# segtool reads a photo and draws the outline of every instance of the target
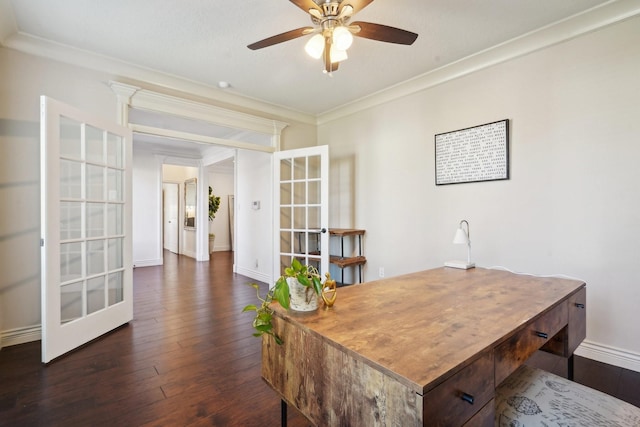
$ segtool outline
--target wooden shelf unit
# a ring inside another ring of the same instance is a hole
[[[365,233],[365,230],[361,229],[329,228],[330,237],[339,237],[341,241],[341,251],[340,255],[330,255],[330,263],[335,265],[341,269],[341,280],[340,285],[344,287],[344,269],[357,266],[358,267],[359,283],[362,283],[362,266],[366,263],[366,259],[363,255],[362,237]],[[344,239],[349,237],[354,237],[354,246],[357,239],[358,243],[358,256],[353,256],[345,257],[344,252]]]

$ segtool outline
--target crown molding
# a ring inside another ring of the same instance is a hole
[[[115,91],[122,92],[123,88],[130,94],[129,103],[130,107],[154,111],[202,121],[264,134],[279,136],[288,123],[276,120],[265,118],[211,105],[176,97],[138,88],[118,82],[110,82],[109,84]]]
[[[576,15],[518,37],[416,77],[315,116],[276,105],[169,74],[138,66],[125,62],[18,32],[9,0],[0,0],[0,43],[6,47],[26,53],[113,75],[113,80],[132,79],[168,89],[192,94],[212,100],[306,124],[320,125],[441,84],[478,71],[572,39],[633,17],[640,14],[640,2],[636,0],[613,0]]]
[[[277,105],[235,93],[230,89],[222,90],[216,87],[136,65],[106,56],[83,50],[22,33],[17,31],[13,17],[13,13],[9,5],[9,15],[0,17],[0,43],[5,47],[25,53],[112,75],[111,80],[134,80],[170,90],[192,94],[218,103],[222,102],[242,109],[256,111],[269,116],[275,116],[302,123],[316,125],[316,120],[315,116],[296,111]],[[0,0],[0,15],[7,15],[3,13],[6,0]]]
[[[344,117],[444,83],[478,71],[572,39],[633,17],[640,14],[640,2],[636,0],[612,0],[606,3],[565,19],[541,28],[441,67],[406,81],[382,90],[339,107],[318,115],[317,125],[321,125]]]

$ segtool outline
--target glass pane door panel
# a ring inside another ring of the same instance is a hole
[[[280,194],[280,204],[283,205],[288,205],[292,204],[292,184],[290,183],[283,183],[282,185],[281,183]]]
[[[105,308],[106,307],[105,296],[105,276],[101,276],[93,278],[87,280],[87,314],[90,314]]]
[[[123,267],[123,239],[108,239],[108,270],[112,270],[119,269]]]
[[[307,193],[308,198],[307,203],[313,205],[319,205],[321,202],[321,181],[309,181],[308,184],[308,195]]]
[[[66,160],[60,160],[60,197],[64,199],[80,199],[82,196],[82,164],[78,162]]]
[[[288,207],[282,207],[280,210],[281,213],[280,218],[281,224],[281,228],[286,229],[292,229],[293,227],[292,208]]]
[[[294,167],[293,165],[294,173],[294,177],[293,175],[294,180],[298,180],[305,179],[307,178],[306,171],[306,157],[298,157],[293,159],[294,161]]]
[[[86,165],[86,199],[93,200],[104,200],[104,191],[105,187],[104,182],[104,168],[99,166],[91,165]]]
[[[306,196],[306,182],[297,182],[295,183],[294,184],[294,199],[293,201],[295,205],[305,204],[307,199]]]
[[[108,201],[123,201],[123,171],[115,169],[107,169],[107,181]]]
[[[123,234],[123,205],[117,204],[107,204],[107,232],[108,236],[120,235]]]
[[[117,272],[109,274],[108,285],[108,301],[109,307],[120,302],[123,301],[123,272]]]
[[[72,280],[77,279],[82,277],[82,242],[75,242],[71,243],[60,243],[60,282],[66,282]]]
[[[301,229],[306,228],[307,223],[306,218],[306,208],[304,207],[297,207],[295,208],[294,209],[294,229]]]
[[[280,244],[281,252],[286,253],[292,253],[293,249],[292,242],[292,232],[288,231],[281,231],[280,234]]]
[[[289,181],[292,179],[292,175],[291,160],[289,159],[282,159],[280,162],[280,180],[283,181]]]
[[[321,156],[310,156],[306,159],[308,159],[308,179],[319,179],[321,176]]]
[[[63,240],[78,239],[82,237],[82,202],[60,202],[60,239]]]
[[[103,131],[92,126],[87,125],[85,128],[86,136],[86,161],[93,163],[104,164],[104,150]]]
[[[81,123],[63,116],[60,116],[60,157],[78,160],[82,160],[81,129]]]
[[[104,236],[104,213],[105,205],[102,203],[86,203],[86,229],[87,237],[100,237]]]
[[[321,208],[318,206],[312,207],[307,208],[308,216],[307,228],[317,230],[321,229]]]
[[[105,272],[105,240],[91,240],[86,242],[87,246],[87,275],[91,275],[100,274]]]
[[[116,167],[120,168],[123,167],[123,142],[121,136],[110,133],[107,133],[107,165],[112,167]]]
[[[83,317],[83,281],[67,284],[60,287],[60,294],[61,324],[63,324],[77,319]]]

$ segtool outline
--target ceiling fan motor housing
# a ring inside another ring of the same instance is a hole
[[[338,11],[340,2],[334,1],[329,1],[331,2],[326,2],[321,4],[321,6],[323,10],[325,16],[334,16],[338,15]]]

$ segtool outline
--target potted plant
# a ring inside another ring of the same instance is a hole
[[[273,301],[277,301],[284,309],[290,309],[298,311],[311,311],[318,308],[318,298],[321,294],[325,285],[331,285],[335,291],[335,281],[331,280],[330,275],[327,271],[324,285],[321,277],[316,268],[312,266],[302,265],[298,259],[294,258],[290,267],[286,268],[284,274],[276,282],[263,298],[260,294],[259,286],[255,283],[249,284],[256,290],[257,296],[261,303],[260,305],[250,304],[243,308],[243,312],[252,311],[256,313],[253,322],[253,326],[256,331],[253,335],[259,337],[265,334],[273,336],[277,344],[283,344],[282,340],[273,330],[272,320],[274,311],[271,305]]]
[[[211,221],[215,218],[215,214],[218,210],[220,206],[220,197],[213,194],[212,186],[209,186],[209,221]],[[215,233],[209,233],[209,251],[210,255],[213,251],[215,238]]]

